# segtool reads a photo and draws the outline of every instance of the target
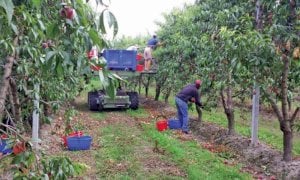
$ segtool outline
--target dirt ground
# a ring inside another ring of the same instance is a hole
[[[223,163],[229,165],[240,163],[243,165],[241,171],[249,172],[253,175],[253,179],[291,179],[300,180],[300,158],[295,158],[292,162],[286,163],[281,160],[283,154],[262,143],[252,146],[250,139],[236,135],[232,136],[228,136],[225,129],[217,126],[211,123],[207,123],[204,121],[201,125],[197,120],[192,118],[190,121],[190,126],[192,133],[191,138],[199,141],[203,147],[215,153],[226,152],[230,152],[230,158]],[[148,123],[149,119],[156,117],[163,114],[167,117],[172,117],[176,115],[176,110],[167,104],[140,97],[140,106],[144,108],[150,114],[148,118],[137,118],[133,121],[129,120],[128,117],[116,115],[113,111],[108,113],[110,118],[108,118],[103,121],[94,120],[90,115],[90,112],[87,108],[85,103],[81,100],[77,100],[74,105],[79,112],[79,115],[75,117],[73,121],[80,121],[89,131],[85,133],[91,134],[95,137],[100,137],[98,127],[120,122],[126,122],[131,126],[140,126],[140,122]],[[41,129],[41,139],[43,139],[41,146],[49,155],[65,154],[69,152],[63,147],[61,137],[64,131],[62,114],[57,116],[52,125],[44,125]],[[177,176],[186,177],[186,174],[173,164],[159,160],[159,156],[149,147],[146,147],[142,150],[148,153],[147,154],[151,153],[151,159],[144,160],[144,168],[148,171],[166,171]],[[83,151],[80,155],[76,154],[71,155],[73,160],[87,164],[90,167],[95,167],[95,162],[90,160],[93,159],[91,152],[89,151]],[[91,179],[96,178],[96,169],[90,168],[85,176]],[[98,140],[93,140],[92,149],[96,149],[101,147]],[[119,168],[122,168],[121,164]]]

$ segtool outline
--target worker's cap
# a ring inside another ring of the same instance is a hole
[[[196,88],[198,88],[199,89],[202,83],[202,81],[198,79],[196,80],[195,81]]]

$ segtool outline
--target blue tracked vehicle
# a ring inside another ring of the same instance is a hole
[[[106,90],[102,90],[92,91],[88,92],[88,106],[91,111],[101,111],[105,109],[118,108],[130,108],[134,110],[138,109],[139,105],[139,96],[137,92],[128,90],[124,90],[120,85],[118,89],[114,98],[109,97],[105,91]],[[136,70],[137,61],[136,58],[137,52],[129,50],[104,50],[102,55],[106,59],[107,63],[107,68],[112,71],[113,71],[118,75],[123,78],[124,77],[133,76],[137,76],[140,74]]]

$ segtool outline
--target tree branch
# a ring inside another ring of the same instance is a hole
[[[10,56],[7,57],[7,62],[6,62],[4,70],[4,74],[1,81],[2,82],[0,90],[0,119],[2,119],[5,107],[5,102],[9,86],[9,80],[11,75],[14,59],[14,57]]]
[[[292,116],[290,119],[291,122],[294,122],[295,119],[300,110],[300,107],[297,107]]]
[[[2,119],[4,113],[5,107],[5,102],[9,85],[10,78],[12,71],[13,64],[17,54],[14,48],[14,52],[10,55],[6,57],[6,62],[4,66],[4,73],[1,82],[2,83],[0,89],[0,119]],[[13,44],[15,48],[18,44],[18,40],[19,36],[16,36],[14,39]]]
[[[279,109],[279,108],[276,103],[274,99],[271,98],[270,94],[268,94],[263,88],[262,91],[265,95],[270,104],[271,104],[272,108],[276,114],[280,122],[284,121],[283,120],[283,117]]]
[[[225,95],[224,94],[223,89],[221,89],[220,93],[223,107],[226,112],[228,108],[227,108]]]

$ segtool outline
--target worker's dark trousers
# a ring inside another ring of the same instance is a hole
[[[184,101],[177,97],[175,97],[175,99],[177,110],[177,114],[178,112],[177,116],[179,120],[182,125],[182,131],[187,132],[188,132],[189,128],[188,130],[188,106],[187,102]]]

